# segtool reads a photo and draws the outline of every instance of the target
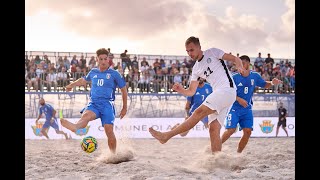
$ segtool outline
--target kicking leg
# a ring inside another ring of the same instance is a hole
[[[80,129],[86,127],[89,122],[90,121],[96,119],[96,116],[94,112],[90,110],[86,110],[82,115],[80,119],[76,124],[71,122],[63,118],[60,119],[61,125],[66,128],[73,132],[76,132],[77,129]]]
[[[160,132],[155,130],[151,127],[150,126],[149,131],[153,137],[155,137],[159,142],[163,144],[167,142],[169,139],[178,134],[188,131],[192,128],[202,119],[206,116],[215,112],[206,106],[205,105],[201,105],[200,107],[196,109],[192,115],[185,121],[181,124],[175,128],[169,131],[165,132]]]

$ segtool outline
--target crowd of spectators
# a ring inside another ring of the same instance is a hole
[[[116,55],[111,53],[112,62],[111,67],[121,73],[126,81],[129,93],[173,93],[171,88],[173,84],[177,82],[182,84],[187,88],[194,61],[186,57],[179,59],[166,59],[160,58],[148,59],[144,56],[129,55],[126,49],[122,54]],[[93,68],[97,66],[95,56],[87,57],[75,55],[71,58],[67,56],[61,57],[53,57],[55,60],[50,60],[47,55],[39,56],[40,55],[31,56],[25,55],[25,77],[26,91],[43,92],[58,92],[65,91],[64,87],[72,81],[74,81],[87,74]],[[276,85],[269,89],[257,88],[255,93],[268,93],[287,94],[295,92],[295,67],[287,58],[276,63],[269,53],[266,58],[261,57],[261,53],[255,58],[251,58],[251,69],[260,73],[265,80],[270,80],[275,77],[283,81],[282,85]],[[89,91],[91,85],[89,82],[86,86],[74,88],[74,91]],[[232,72],[236,71],[235,66],[228,61],[227,66]]]

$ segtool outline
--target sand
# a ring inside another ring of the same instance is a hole
[[[223,144],[222,152],[212,155],[209,150],[209,138],[174,138],[170,140],[165,144],[160,144],[156,139],[131,139],[119,138],[117,154],[112,156],[109,152],[106,139],[98,139],[98,149],[89,155],[80,149],[80,140],[73,139],[71,140],[25,140],[25,180],[45,179],[54,180],[90,180],[156,180],[216,180],[223,179],[268,180],[273,179],[290,180],[295,179],[295,137],[267,138],[251,138],[247,146],[241,154],[236,153],[237,145],[239,138],[231,138]]]

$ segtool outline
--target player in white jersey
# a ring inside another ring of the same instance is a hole
[[[185,42],[186,51],[192,60],[196,61],[193,67],[189,87],[185,90],[182,85],[177,83],[173,85],[172,89],[186,96],[193,96],[198,86],[198,78],[204,78],[212,87],[213,91],[199,107],[193,113],[188,119],[172,130],[165,132],[161,132],[154,130],[152,127],[148,129],[152,136],[156,138],[160,143],[164,144],[171,138],[194,127],[200,120],[207,116],[208,116],[209,131],[211,144],[211,148],[212,152],[221,151],[222,145],[220,135],[220,131],[229,108],[236,101],[236,88],[230,72],[227,67],[224,61],[225,60],[235,63],[238,72],[242,74],[245,72],[240,58],[230,54],[226,53],[222,50],[217,48],[213,48],[203,51],[201,49],[199,38],[191,36]]]

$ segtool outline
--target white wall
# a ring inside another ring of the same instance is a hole
[[[153,138],[148,131],[148,128],[152,126],[154,129],[162,131],[167,131],[174,125],[179,122],[180,123],[184,121],[184,118],[125,118],[121,120],[119,119],[115,119],[114,129],[117,137],[140,138]],[[254,117],[254,129],[252,133],[251,137],[274,137],[275,135],[278,118],[276,117]],[[99,118],[94,121],[91,121],[82,135],[78,133],[74,133],[66,129],[60,125],[60,121],[58,121],[60,129],[66,132],[71,135],[73,139],[80,139],[88,135],[93,136],[97,138],[106,138],[104,130],[101,126],[101,122]],[[45,136],[39,136],[40,129],[35,128],[35,119],[26,119],[25,124],[25,139],[45,139]],[[189,133],[185,138],[189,138],[202,137],[208,138],[209,136],[208,131],[203,125],[200,121]],[[295,117],[287,117],[287,129],[290,136],[295,136]],[[64,139],[64,135],[59,135],[55,133],[54,129],[49,128],[48,135],[51,139]],[[235,131],[237,132],[231,136],[233,137],[239,137],[242,135],[242,131]],[[282,128],[280,128],[278,136],[286,136],[286,135]],[[73,122],[77,122],[78,118],[74,119],[67,119]],[[225,129],[224,126],[221,130],[221,135]],[[40,123],[44,121],[44,119],[40,119]],[[173,137],[176,138],[180,138],[179,134],[178,136]],[[270,129],[270,132],[266,131]]]

